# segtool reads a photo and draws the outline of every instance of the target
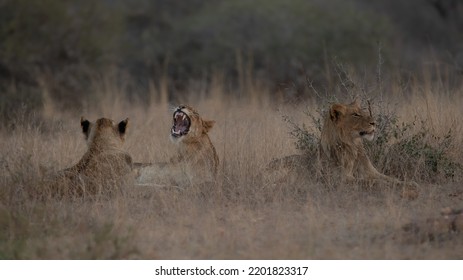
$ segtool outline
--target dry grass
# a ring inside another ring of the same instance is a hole
[[[210,134],[221,160],[219,180],[213,188],[191,188],[186,190],[135,188],[123,195],[109,199],[105,198],[68,200],[50,199],[43,201],[27,196],[28,191],[38,186],[43,172],[56,171],[76,163],[86,149],[79,125],[80,115],[65,114],[52,106],[47,106],[47,116],[42,123],[30,125],[25,120],[18,120],[15,129],[0,131],[0,258],[16,259],[300,259],[463,259],[463,236],[457,233],[424,240],[405,235],[401,227],[408,222],[438,216],[442,207],[463,207],[462,177],[459,172],[455,178],[434,183],[419,181],[420,197],[413,201],[402,200],[389,189],[379,192],[339,187],[335,189],[329,188],[308,178],[301,180],[273,181],[260,175],[268,162],[273,158],[296,153],[288,128],[281,115],[288,115],[297,123],[309,123],[302,112],[309,106],[314,111],[318,106],[309,102],[299,105],[281,105],[255,94],[241,100],[227,97],[219,85],[208,90],[202,98],[198,93],[183,102],[195,106],[203,116],[218,121]],[[126,148],[138,162],[168,159],[173,147],[168,138],[171,114],[170,107],[165,101],[154,103],[150,106],[132,105],[113,94],[101,94],[100,103],[86,109],[85,116],[92,120],[104,116],[119,120],[129,117],[131,122],[127,137]],[[405,99],[403,92],[395,92],[386,102],[392,106],[397,105],[396,111],[401,121],[410,122],[418,115],[425,119],[434,133],[441,135],[451,129],[455,132],[450,156],[459,163],[463,163],[463,125],[461,121],[462,89],[450,92],[417,85]]]

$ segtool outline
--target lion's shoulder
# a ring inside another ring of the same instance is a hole
[[[93,123],[81,117],[81,127],[87,143],[87,150],[77,163],[70,167],[59,171],[49,182],[51,192],[61,195],[83,194],[86,193],[92,194],[106,192],[111,192],[113,188],[117,188],[120,182],[125,182],[125,179],[132,173],[132,157],[126,152],[122,148],[128,123],[128,119],[115,123],[112,119],[100,118]]]

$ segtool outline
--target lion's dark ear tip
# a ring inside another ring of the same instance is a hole
[[[118,125],[118,127],[119,133],[124,134],[125,134],[129,121],[129,118],[124,119],[126,120],[121,121]]]
[[[88,120],[83,117],[82,116],[80,122],[82,127],[87,127],[87,129],[90,123]]]
[[[86,136],[87,138],[89,129],[90,125],[90,122],[82,116],[81,119],[81,123],[82,131]]]

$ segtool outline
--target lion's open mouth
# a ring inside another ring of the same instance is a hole
[[[177,138],[188,134],[191,124],[190,117],[189,119],[188,115],[179,109],[174,112],[173,119],[173,125],[171,129],[171,136]]]

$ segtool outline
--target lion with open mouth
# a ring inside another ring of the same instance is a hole
[[[209,137],[208,133],[214,125],[216,121],[207,120],[203,119],[195,109],[190,106],[182,105],[175,109],[172,118],[172,127],[170,131],[170,138],[176,146],[176,154],[166,163],[136,164],[136,167],[140,167],[138,173],[137,182],[140,186],[145,184],[149,185],[172,185],[183,186],[215,181],[218,169],[219,161],[216,150]]]

